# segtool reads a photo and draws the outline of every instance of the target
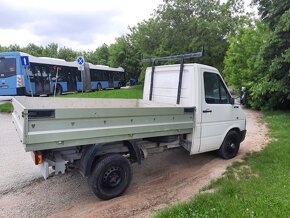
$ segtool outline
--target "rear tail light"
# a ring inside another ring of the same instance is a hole
[[[38,151],[39,152],[31,152],[31,155],[33,160],[35,164],[36,165],[44,163],[43,162],[43,158],[42,153]]]

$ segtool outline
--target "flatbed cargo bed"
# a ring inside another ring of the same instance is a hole
[[[14,108],[12,116],[21,141],[24,145],[26,151],[32,151],[63,148],[92,144],[125,140],[138,139],[160,136],[173,135],[177,135],[191,133],[194,126],[195,115],[194,117],[195,107],[184,107],[177,105],[166,104],[134,99],[81,99],[67,98],[15,97],[12,101]]]

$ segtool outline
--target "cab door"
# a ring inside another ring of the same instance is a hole
[[[202,104],[201,117],[201,139],[200,152],[203,152],[218,149],[221,145],[227,130],[231,125],[233,121],[233,106],[230,102],[231,97],[220,75],[216,72],[203,71],[203,86],[201,104]]]

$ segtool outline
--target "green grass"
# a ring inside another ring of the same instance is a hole
[[[235,163],[229,167],[225,176],[213,182],[201,191],[213,189],[216,192],[210,193],[202,192],[196,196],[188,203],[180,204],[164,210],[155,215],[159,218],[166,217],[245,217],[290,217],[290,113],[282,112],[277,112],[271,113],[269,112],[264,115],[264,119],[268,124],[270,132],[271,142],[263,151],[247,155],[242,163]]]
[[[8,103],[0,104],[0,112],[11,113],[13,109],[12,105],[9,101]]]
[[[137,85],[139,86],[134,86],[130,88],[126,89],[122,88],[123,89],[105,90],[93,92],[78,93],[63,95],[60,97],[65,97],[84,98],[121,98],[134,99],[138,99],[142,98],[143,94],[143,86]]]
[[[126,89],[104,90],[96,92],[78,93],[63,95],[59,96],[61,97],[65,97],[82,98],[116,98],[135,99],[141,99],[143,96],[143,87],[142,85],[138,85],[127,89]],[[5,104],[0,104],[0,112],[2,112],[11,113],[13,109],[12,104],[10,103],[3,103]]]

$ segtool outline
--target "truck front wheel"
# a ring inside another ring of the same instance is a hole
[[[126,158],[119,154],[110,154],[100,158],[88,179],[89,186],[97,197],[103,200],[108,200],[115,197],[119,196],[126,190],[130,183],[132,175],[130,162]]]
[[[234,131],[230,131],[226,136],[219,150],[218,151],[219,156],[220,156],[225,159],[229,159],[234,158],[237,154],[239,150],[240,144],[240,137],[238,133],[239,132]]]

